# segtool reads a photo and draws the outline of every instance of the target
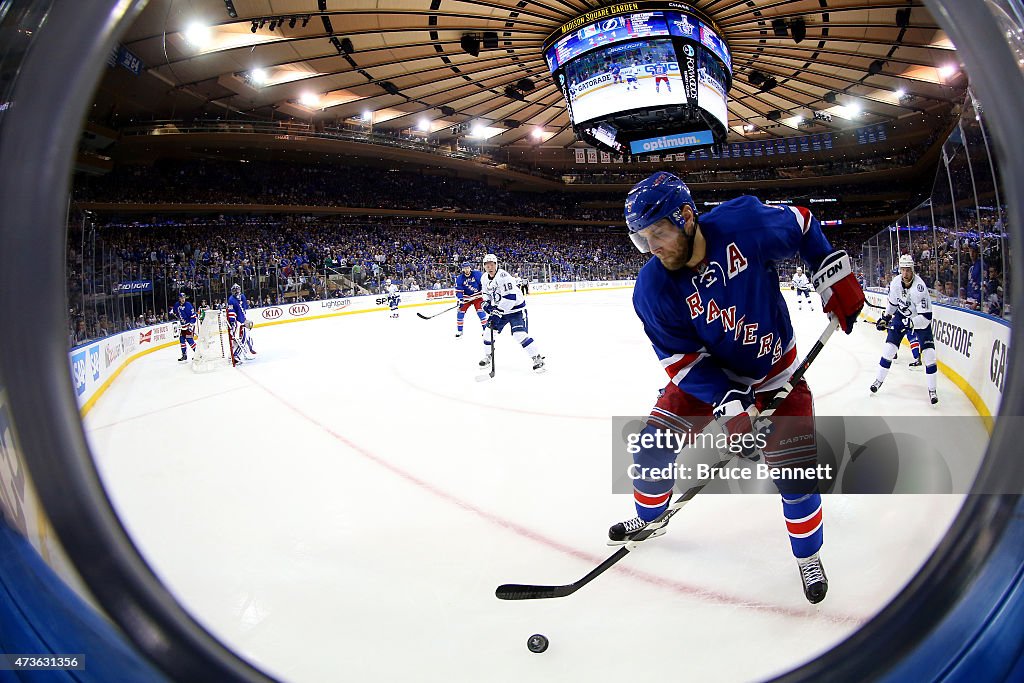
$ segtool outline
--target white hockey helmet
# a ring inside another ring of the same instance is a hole
[[[482,262],[483,263],[493,262],[493,263],[497,264],[498,260],[494,254],[490,253],[484,256]]]
[[[385,285],[389,285],[392,284],[392,280],[390,278],[386,278],[385,281]]]
[[[801,274],[803,273],[803,269],[801,266],[797,266],[796,268],[796,272],[797,274]]]
[[[241,293],[241,288],[239,284],[236,283],[232,285],[231,289],[231,293],[237,296]]]
[[[898,261],[898,268],[914,268],[913,256],[905,254],[901,255]]]

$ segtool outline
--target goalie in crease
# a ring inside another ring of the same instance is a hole
[[[805,207],[765,205],[750,195],[730,200],[699,217],[687,185],[670,173],[658,172],[635,186],[625,200],[625,218],[633,244],[642,252],[654,255],[639,272],[633,295],[634,308],[669,379],[641,434],[669,429],[682,434],[699,432],[716,419],[728,435],[752,434],[751,416],[765,408],[800,366],[789,312],[781,293],[775,263],[797,252],[812,267],[812,282],[822,299],[824,312],[837,319],[843,330],[849,335],[865,300],[846,252],[834,250],[822,232],[818,221]],[[784,519],[806,599],[814,604],[824,599],[828,584],[819,555],[823,539],[822,505],[816,481],[777,479]],[[778,406],[762,452],[767,465],[785,470],[817,465],[812,393],[802,378]],[[608,537],[614,542],[628,542],[669,507],[674,481],[670,478],[640,478],[633,481],[636,518],[611,526]],[[675,451],[655,446],[641,449],[633,455],[635,464],[654,472],[675,462]]]
[[[232,285],[227,304],[227,313],[229,328],[233,341],[233,356],[236,363],[248,360],[257,353],[254,347],[251,332],[253,325],[252,321],[247,319],[246,314],[249,307],[247,298],[241,290],[240,285],[236,283]]]

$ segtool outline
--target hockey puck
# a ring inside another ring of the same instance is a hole
[[[530,651],[534,653],[542,653],[548,648],[549,642],[546,636],[539,634],[535,634],[530,636],[527,642],[527,646]]]

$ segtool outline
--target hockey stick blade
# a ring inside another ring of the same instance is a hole
[[[573,584],[561,586],[543,586],[516,584],[505,584],[496,589],[496,598],[503,600],[529,600],[564,597],[569,595],[579,589]]]
[[[506,584],[498,587],[495,592],[497,598],[503,600],[529,600],[565,597],[574,593],[612,566],[630,552],[626,546],[618,550],[585,576],[571,584],[556,586],[515,584]]]
[[[421,312],[417,311],[417,316],[422,319],[428,320],[441,315],[447,312],[459,307],[460,304],[456,304],[455,306],[452,306],[432,315],[425,315]]]

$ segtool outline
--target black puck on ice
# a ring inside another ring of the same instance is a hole
[[[540,634],[535,634],[530,636],[527,642],[527,646],[530,651],[534,653],[543,653],[548,647],[549,643],[548,638]]]

